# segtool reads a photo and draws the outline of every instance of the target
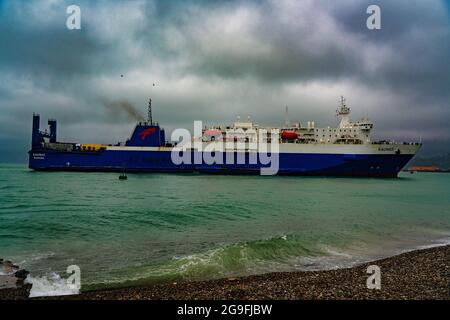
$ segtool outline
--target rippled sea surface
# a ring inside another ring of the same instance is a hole
[[[67,266],[76,264],[81,268],[83,290],[132,284],[194,279],[206,279],[253,274],[275,271],[312,270],[342,267],[420,247],[448,243],[450,238],[450,174],[431,173],[401,174],[399,179],[369,179],[297,177],[224,176],[192,174],[128,174],[128,180],[119,180],[116,173],[46,173],[29,171],[25,165],[0,165],[0,257],[11,260],[30,271],[32,277],[52,281],[65,274]]]

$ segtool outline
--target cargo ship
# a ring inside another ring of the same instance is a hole
[[[289,124],[287,106],[284,126],[277,128],[262,127],[248,119],[244,122],[239,118],[231,125],[222,125],[203,127],[199,130],[194,129],[194,136],[176,141],[166,141],[165,131],[158,123],[153,122],[151,98],[148,107],[148,121],[137,123],[131,136],[125,143],[107,144],[60,142],[57,138],[57,120],[48,120],[49,130],[40,131],[40,116],[33,113],[32,136],[32,144],[29,153],[29,168],[34,170],[49,171],[99,171],[124,172],[210,173],[227,174],[264,174],[293,175],[368,177],[396,177],[399,173],[421,148],[421,142],[372,141],[371,136],[373,124],[367,117],[352,123],[350,119],[350,109],[342,96],[335,115],[340,119],[337,127],[316,128],[314,121],[308,121],[306,125],[299,123]]]

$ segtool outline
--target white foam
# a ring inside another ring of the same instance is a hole
[[[61,278],[57,273],[53,273],[48,276],[36,277],[28,276],[25,282],[33,284],[32,286],[29,297],[56,296],[69,295],[79,294],[79,289],[70,289],[65,278]]]
[[[425,249],[437,247],[443,246],[450,245],[450,237],[444,237],[446,238],[442,238],[431,241],[431,243],[424,245],[422,245],[415,248],[420,249]]]
[[[353,256],[348,253],[340,251],[337,249],[333,248],[329,246],[325,246],[324,249],[329,255],[351,259]]]
[[[46,252],[42,253],[39,253],[33,254],[25,259],[17,263],[21,266],[31,263],[33,263],[37,262],[41,260],[47,259],[55,256],[55,253],[53,252]]]

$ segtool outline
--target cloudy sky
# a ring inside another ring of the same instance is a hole
[[[118,104],[129,103],[145,116],[147,99],[153,98],[154,116],[168,131],[178,127],[191,128],[195,119],[211,124],[231,123],[238,114],[243,118],[250,116],[258,124],[279,125],[284,122],[284,107],[288,104],[291,122],[315,120],[317,126],[336,125],[334,114],[340,94],[346,97],[354,118],[369,116],[375,123],[375,137],[409,141],[423,139],[425,146],[423,154],[450,152],[450,11],[448,1],[431,0],[361,1],[356,0],[234,1],[135,1],[131,0],[115,1],[34,1],[0,0],[0,161],[25,161],[31,138],[31,118],[33,111],[41,114],[41,126],[46,125],[46,118],[57,118],[59,140],[109,143],[126,140],[129,136],[136,120]],[[71,3],[81,7],[81,30],[68,30],[66,26],[66,9]],[[381,30],[368,30],[366,26],[367,8],[372,3],[381,7]]]

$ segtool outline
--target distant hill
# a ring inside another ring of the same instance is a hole
[[[433,156],[418,156],[413,159],[408,165],[409,166],[415,165],[416,166],[436,166],[440,168],[441,169],[450,169],[450,152],[449,154]]]

